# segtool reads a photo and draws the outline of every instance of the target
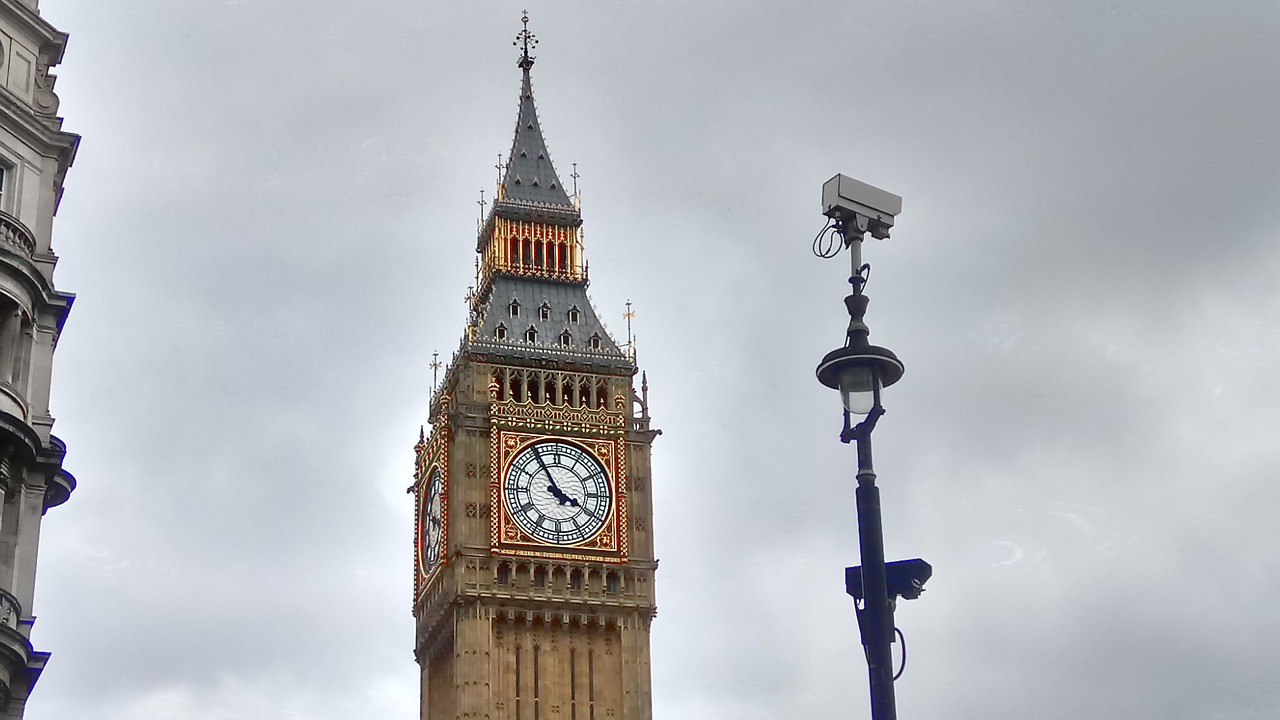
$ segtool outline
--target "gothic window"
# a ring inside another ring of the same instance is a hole
[[[546,587],[547,583],[547,570],[543,567],[538,567],[534,570],[533,577],[533,586],[539,588]]]
[[[501,340],[506,339],[507,331],[506,325],[500,323],[495,329],[495,338]]]
[[[525,341],[531,343],[536,342],[537,338],[537,331],[531,324],[525,333]]]
[[[548,303],[544,301],[539,308],[539,320],[545,321],[550,319],[551,309]]]
[[[575,569],[571,571],[569,578],[569,586],[571,590],[578,591],[582,591],[583,583],[582,571],[579,569]]]
[[[590,341],[590,345],[591,349],[596,350],[600,350],[602,346],[601,338],[598,333],[591,335]]]
[[[509,307],[510,317],[519,317],[520,313],[520,304],[518,300],[514,299],[510,303]]]
[[[611,594],[617,594],[620,589],[620,579],[617,573],[611,572],[606,575],[606,583],[605,592]]]
[[[560,345],[567,347],[571,345],[572,341],[571,335],[567,329],[560,334]]]
[[[525,387],[525,371],[516,371],[513,378],[512,387],[512,397],[515,402],[524,402],[526,398]]]
[[[570,687],[570,720],[576,720],[577,716],[577,683],[576,660],[576,648],[571,647],[569,655]]]
[[[578,324],[580,321],[580,313],[579,309],[575,305],[569,309],[568,314],[568,321],[572,324]]]
[[[529,401],[536,404],[544,402],[545,399],[543,393],[544,388],[539,378],[540,373],[535,373],[529,379],[528,385],[529,395]]]
[[[497,577],[497,584],[502,585],[509,585],[511,581],[511,566],[507,563],[502,563],[498,566]]]

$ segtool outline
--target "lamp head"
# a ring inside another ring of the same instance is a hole
[[[865,415],[878,405],[880,390],[897,382],[904,374],[904,366],[894,353],[888,349],[868,344],[862,336],[862,341],[832,351],[823,358],[816,370],[817,379],[825,386],[840,390],[844,406],[851,414]]]

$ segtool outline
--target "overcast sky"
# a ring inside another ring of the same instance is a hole
[[[1280,6],[1273,2],[1006,1],[425,3],[411,0],[43,0],[43,16],[72,37],[57,82],[67,129],[84,135],[54,230],[58,287],[79,294],[58,349],[51,404],[79,490],[44,520],[33,641],[54,654],[28,709],[31,720],[417,719],[418,671],[412,656],[412,447],[427,414],[432,351],[450,356],[462,332],[481,188],[492,198],[496,156],[510,148],[520,82],[512,40],[526,6],[540,43],[532,76],[543,129],[562,179],[578,163],[594,302],[618,337],[629,298],[659,437],[653,454],[660,613],[652,634],[655,713],[660,720],[866,716],[866,671],[841,568],[857,563],[852,447],[839,444],[838,396],[813,379],[815,363],[843,339],[847,260],[812,257],[822,182],[840,171],[905,198],[892,240],[867,242],[872,340],[895,350],[908,367],[875,434],[888,558],[924,557],[936,568],[923,599],[898,605],[910,661],[896,689],[902,718],[1195,719],[1280,717],[1280,561]]]

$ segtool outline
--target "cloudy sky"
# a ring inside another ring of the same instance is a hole
[[[1280,715],[1280,561],[1280,6],[1272,2],[909,0],[846,2],[417,2],[409,0],[43,0],[44,17],[72,35],[58,85],[67,128],[85,136],[55,228],[59,287],[80,295],[59,347],[52,405],[80,489],[45,519],[37,589],[35,645],[55,653],[28,709],[31,720],[416,719],[411,602],[412,446],[426,417],[433,351],[449,356],[461,335],[481,188],[491,196],[498,154],[509,149],[520,81],[511,41],[526,6],[541,42],[533,78],[543,127],[562,178],[578,163],[595,304],[618,335],[629,298],[660,437],[654,449],[660,614],[653,631],[655,714],[664,719],[866,717],[865,667],[841,568],[857,563],[852,448],[838,443],[838,396],[813,380],[815,362],[842,340],[846,261],[813,258],[821,182],[840,171],[905,197],[892,240],[867,243],[872,340],[896,350],[908,367],[875,434],[889,558],[924,557],[936,568],[923,599],[898,606],[910,660],[897,689],[902,718],[1268,718]]]

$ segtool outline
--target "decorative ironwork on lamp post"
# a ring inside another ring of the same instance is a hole
[[[815,253],[822,257],[834,257],[843,246],[851,252],[850,294],[844,300],[850,318],[844,345],[824,355],[816,370],[818,381],[841,392],[844,422],[840,438],[843,443],[857,442],[856,499],[861,566],[845,568],[846,592],[853,596],[868,666],[873,720],[896,720],[895,675],[892,666],[892,643],[895,635],[894,612],[897,598],[917,599],[932,568],[921,559],[885,563],[879,493],[872,461],[871,434],[884,411],[880,391],[901,379],[905,366],[891,350],[870,344],[865,315],[869,299],[864,292],[871,266],[861,262],[862,239],[868,231],[877,239],[886,239],[902,206],[900,197],[839,174],[823,185],[823,212],[831,221],[815,241]],[[866,416],[855,425],[851,424],[853,416]]]

